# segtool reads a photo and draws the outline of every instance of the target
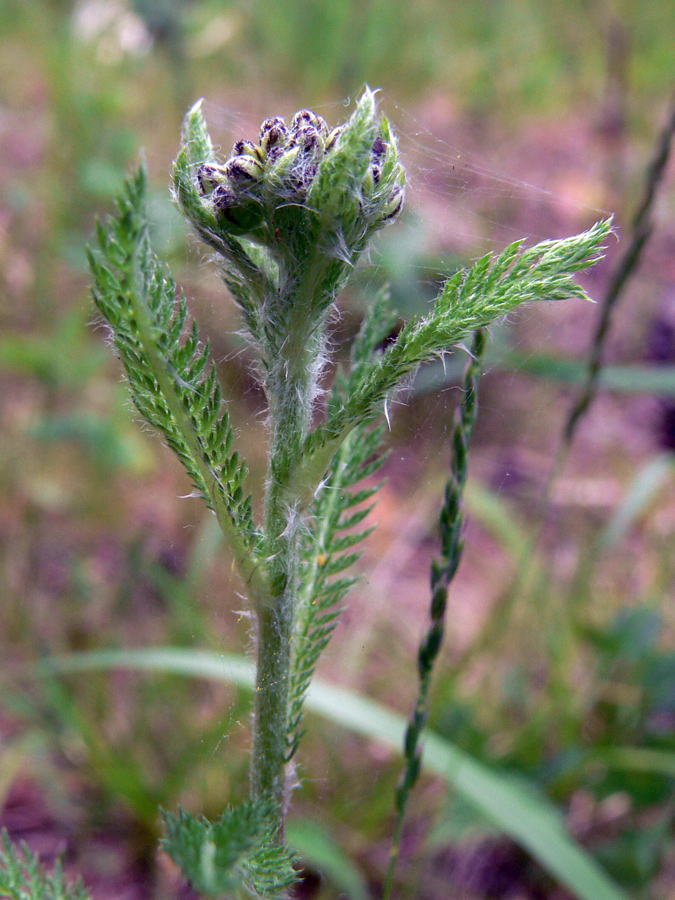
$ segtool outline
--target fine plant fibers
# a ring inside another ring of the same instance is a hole
[[[264,120],[257,141],[238,139],[228,160],[218,160],[198,103],[186,115],[181,149],[172,169],[175,202],[201,240],[206,244],[242,316],[268,406],[269,452],[261,517],[255,517],[246,461],[238,450],[210,351],[188,313],[186,298],[151,248],[147,215],[147,175],[143,166],[127,181],[113,217],[97,228],[97,246],[89,252],[95,304],[109,325],[136,410],[172,447],[230,543],[255,621],[256,663],[249,798],[211,822],[182,810],[165,813],[165,848],[197,891],[212,897],[286,898],[297,876],[285,841],[285,820],[295,782],[294,758],[302,737],[304,701],[320,655],[332,635],[343,599],[355,579],[346,573],[359,557],[358,546],[371,530],[362,525],[377,490],[372,478],[382,464],[383,412],[392,393],[418,366],[445,353],[478,330],[477,349],[482,352],[485,326],[525,302],[586,296],[572,278],[597,260],[610,227],[606,221],[575,237],[525,248],[518,241],[447,279],[428,315],[403,323],[394,342],[385,341],[396,323],[385,289],[372,298],[346,366],[339,368],[327,395],[318,390],[331,359],[327,333],[336,299],[375,233],[396,219],[404,203],[405,174],[390,125],[376,110],[374,94],[366,88],[347,123],[333,128],[310,110],[300,110],[289,124],[275,117]],[[445,595],[460,551],[460,503],[470,426],[468,418],[454,451],[464,455],[454,470],[456,491],[446,495],[443,558],[435,571],[432,627],[420,653],[421,694],[415,727],[405,746],[409,768],[417,764],[431,669],[440,644]],[[475,416],[475,390],[467,416]],[[398,807],[402,816],[406,797],[399,794]]]

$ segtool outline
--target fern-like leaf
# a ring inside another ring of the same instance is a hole
[[[10,900],[90,900],[90,896],[80,881],[70,886],[66,881],[59,862],[52,873],[45,873],[38,859],[24,844],[17,848],[11,841],[6,831],[2,831],[2,848],[0,852],[0,897]]]
[[[355,486],[378,471],[385,460],[380,451],[385,428],[364,425],[354,429],[341,445],[331,463],[329,471],[309,509],[309,525],[303,550],[298,622],[294,639],[294,656],[292,676],[288,759],[295,753],[302,735],[302,708],[304,699],[320,655],[332,636],[341,610],[339,605],[357,577],[337,577],[359,559],[360,551],[351,552],[374,528],[358,528],[373,507],[369,502],[380,488],[379,483],[355,491]],[[376,346],[388,335],[397,319],[390,309],[388,292],[382,291],[371,306],[352,348],[349,372],[338,371],[328,403],[328,412],[344,402],[355,382],[362,378],[367,368],[376,364]]]
[[[356,425],[372,420],[381,414],[383,402],[402,380],[421,364],[457,345],[469,332],[486,325],[524,303],[539,300],[559,300],[572,297],[587,297],[583,290],[573,279],[576,273],[594,264],[601,254],[603,242],[611,229],[611,221],[602,221],[585,233],[563,240],[542,242],[531,248],[522,251],[522,242],[514,242],[495,258],[489,254],[465,271],[460,271],[447,281],[430,314],[422,319],[413,319],[403,327],[397,339],[374,364],[366,368],[343,404],[330,411],[325,423],[317,427],[307,438],[305,469],[299,476],[318,483],[340,441]]]
[[[203,817],[196,817],[181,809],[175,814],[164,812],[166,835],[161,845],[180,868],[186,878],[196,890],[210,897],[229,896],[243,888],[254,897],[263,900],[283,900],[297,879],[293,864],[293,855],[275,840],[275,831],[269,808],[251,801],[226,810],[217,822],[211,823]]]
[[[143,166],[128,180],[118,203],[118,215],[109,219],[106,227],[98,223],[98,252],[88,252],[95,283],[93,291],[95,304],[111,327],[115,345],[125,369],[133,402],[144,418],[161,433],[182,462],[198,492],[216,514],[247,579],[254,573],[257,536],[254,524],[250,496],[244,493],[247,465],[232,448],[233,433],[208,345],[201,344],[196,323],[189,320],[185,295],[177,292],[173,278],[159,263],[150,245],[146,212],[147,176]]]

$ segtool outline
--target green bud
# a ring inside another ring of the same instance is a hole
[[[272,117],[265,120],[262,124],[260,132],[260,147],[262,155],[271,159],[274,154],[279,155],[287,141],[288,137],[288,130],[284,120],[278,117]]]
[[[380,212],[379,221],[381,224],[385,224],[393,220],[400,212],[403,206],[405,194],[404,188],[400,185],[396,185]]]
[[[276,147],[274,155],[270,154],[268,160],[272,164],[268,172],[267,180],[271,191],[278,196],[279,202],[283,203],[287,202],[289,198],[294,197],[298,189],[298,185],[301,180],[297,175],[296,164],[303,151],[297,144],[282,148]]]

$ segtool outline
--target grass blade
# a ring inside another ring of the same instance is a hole
[[[627,900],[626,895],[604,872],[588,853],[570,838],[556,809],[507,777],[491,770],[439,736],[425,732],[423,765],[426,770],[442,778],[491,822],[528,852],[580,900]],[[254,663],[243,657],[179,648],[160,648],[131,651],[106,650],[55,657],[35,664],[31,675],[39,677],[114,668],[169,672],[226,681],[248,690],[254,687]],[[306,701],[306,708],[351,731],[384,743],[400,753],[407,722],[405,718],[362,696],[315,680],[310,686]]]
[[[609,747],[593,755],[592,762],[597,762],[610,769],[663,775],[671,778],[675,777],[675,752],[642,747]]]
[[[321,873],[323,877],[337,888],[341,895],[345,895],[352,900],[372,900],[363,877],[350,858],[344,854],[328,832],[314,821],[305,820],[297,821],[289,822],[286,829],[286,839],[289,847],[307,863]]]
[[[601,552],[616,546],[625,536],[628,531],[662,489],[664,483],[672,477],[674,469],[674,463],[672,455],[661,455],[650,461],[640,469],[622,502],[618,506],[597,542],[597,551]]]
[[[675,367],[670,365],[619,364],[604,366],[597,377],[597,385],[608,390],[629,393],[649,393],[667,397],[675,397]],[[588,372],[588,363],[581,360],[544,354],[521,354],[515,351],[510,350],[504,353],[497,353],[493,359],[488,358],[488,363],[493,362],[500,368],[523,372],[549,380],[571,385],[584,385]]]

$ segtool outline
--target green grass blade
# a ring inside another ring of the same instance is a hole
[[[423,768],[443,779],[504,833],[526,850],[580,900],[627,900],[626,895],[604,872],[588,853],[571,839],[554,807],[505,776],[491,770],[439,736],[426,732],[424,741]],[[36,663],[31,672],[38,677],[113,668],[132,668],[137,670],[170,672],[227,681],[251,690],[254,684],[254,663],[240,656],[225,654],[220,655],[188,649],[169,649],[162,648],[133,651],[99,651],[56,657]],[[314,680],[307,695],[306,707],[351,731],[384,743],[399,753],[407,723],[405,718],[372,701],[346,690]]]
[[[253,689],[255,681],[255,666],[253,661],[235,654],[220,654],[183,648],[152,648],[139,650],[104,650],[70,654],[41,660],[32,667],[32,674],[38,677],[44,677],[115,668],[125,668],[137,670],[179,674],[231,682],[239,687]]]
[[[664,366],[627,364],[604,366],[598,375],[598,385],[606,389],[628,393],[649,393],[667,397],[675,396],[675,366]],[[520,371],[550,380],[572,385],[580,385],[584,383],[587,376],[588,367],[586,361],[557,357],[546,354],[521,354],[515,351],[496,354],[496,359],[488,359],[500,368]]]
[[[587,362],[577,359],[554,356],[549,354],[524,354],[514,350],[497,349],[487,354],[487,367],[522,372],[550,381],[575,386],[584,385],[588,370]],[[622,393],[647,393],[664,397],[675,397],[675,366],[667,365],[619,364],[603,366],[598,377],[598,385],[602,388]],[[421,368],[416,375],[412,387],[412,394],[417,395],[440,390],[457,382],[461,375],[461,360],[451,356],[448,361],[433,362]]]
[[[665,482],[674,476],[674,459],[672,455],[660,455],[643,466],[639,471],[622,502],[618,505],[606,527],[598,539],[597,550],[601,552],[616,546],[661,490]]]
[[[639,772],[666,776],[670,778],[675,777],[675,752],[641,747],[609,747],[593,755],[592,762],[597,762],[606,767],[613,770]]]
[[[500,495],[474,480],[469,480],[465,489],[464,498],[468,514],[476,522],[507,551],[513,559],[520,559],[529,549],[531,542],[531,536],[527,530],[525,523],[519,520],[511,505],[503,499]]]
[[[353,900],[372,900],[364,879],[360,872],[349,857],[345,855],[326,830],[314,821],[305,820],[297,821],[289,822],[286,829],[286,839],[289,847],[307,863],[314,868],[343,895]]]

